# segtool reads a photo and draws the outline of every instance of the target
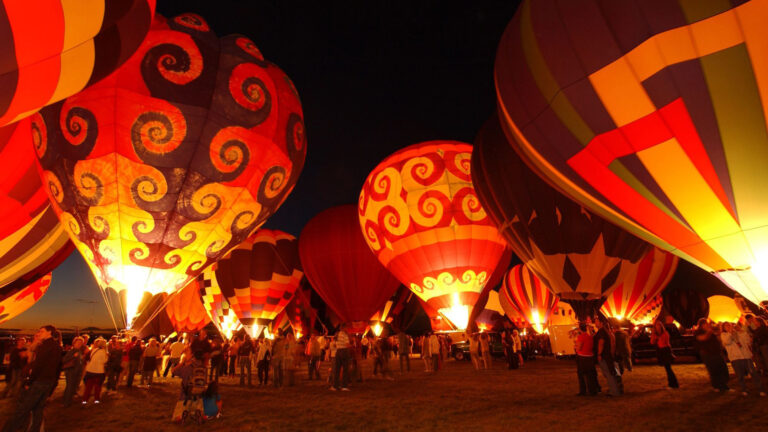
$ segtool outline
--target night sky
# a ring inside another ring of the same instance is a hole
[[[308,141],[307,161],[295,189],[278,212],[267,221],[265,227],[283,230],[297,235],[312,216],[329,207],[356,202],[365,177],[384,158],[400,148],[425,140],[446,139],[472,142],[479,128],[495,109],[493,65],[497,43],[519,3],[513,0],[455,1],[364,1],[336,2],[228,0],[158,0],[158,12],[170,18],[186,11],[200,14],[219,36],[240,33],[252,39],[267,59],[281,67],[294,81],[302,100]],[[19,317],[4,324],[3,328],[29,328],[48,323],[63,327],[88,326],[110,327],[111,323],[96,283],[76,251],[54,274],[51,289],[35,306]]]

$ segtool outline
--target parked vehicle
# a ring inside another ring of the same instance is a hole
[[[630,340],[633,361],[655,359],[657,355],[657,348],[651,343],[650,338],[653,329],[653,325],[648,325],[641,325],[636,328]],[[695,347],[695,337],[691,334],[686,334],[682,333],[673,325],[669,325],[668,328],[673,355],[677,357],[694,357],[696,361],[700,361],[699,354]]]
[[[465,341],[456,342],[451,345],[451,355],[457,360],[470,360],[469,347],[469,340],[463,340]],[[489,344],[492,356],[500,357],[504,357],[504,348],[501,339],[501,335],[496,332],[485,332],[490,338]]]

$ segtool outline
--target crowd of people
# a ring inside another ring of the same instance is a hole
[[[735,323],[714,323],[706,318],[700,319],[693,330],[694,346],[709,375],[714,392],[737,391],[728,386],[729,376],[728,362],[730,362],[743,396],[749,395],[745,379],[749,374],[757,394],[762,397],[766,396],[763,385],[763,379],[768,376],[768,327],[763,319],[747,313]],[[582,322],[572,335],[576,356],[579,396],[594,395],[602,391],[597,379],[597,368],[601,372],[608,386],[607,396],[623,396],[624,390],[622,375],[632,371],[632,350],[630,341],[635,335],[630,335],[614,320],[599,316],[592,325]],[[680,385],[672,367],[676,357],[673,351],[672,337],[680,338],[679,329],[673,324],[657,320],[653,324],[649,340],[656,350],[656,360],[665,370],[668,389],[678,389]]]
[[[334,335],[312,334],[297,338],[291,330],[268,337],[251,338],[246,332],[239,332],[230,340],[210,338],[204,329],[196,335],[144,340],[136,337],[112,336],[109,340],[99,337],[92,341],[87,335],[77,336],[65,347],[60,334],[53,326],[42,326],[31,341],[20,337],[11,352],[7,383],[0,396],[17,398],[16,410],[1,431],[40,430],[45,403],[57,386],[63,373],[65,386],[61,404],[100,404],[102,396],[134,387],[150,388],[157,382],[178,378],[180,393],[173,417],[179,421],[190,415],[199,421],[221,417],[222,400],[218,390],[219,377],[230,376],[241,386],[253,387],[255,370],[257,386],[295,386],[298,369],[306,367],[308,380],[325,380],[331,391],[350,391],[351,382],[364,382],[361,362],[370,359],[373,377],[395,380],[390,360],[399,359],[399,373],[411,372],[411,356],[420,355],[427,373],[436,373],[444,367],[444,362],[459,349],[449,335],[430,333],[414,338],[404,333],[362,336],[351,334],[343,325]],[[747,314],[736,323],[713,323],[703,318],[692,331],[697,351],[708,372],[713,390],[717,392],[736,391],[728,386],[730,362],[743,395],[748,395],[746,379],[749,374],[756,393],[765,396],[762,379],[768,375],[768,327],[762,318]],[[580,396],[597,394],[602,391],[597,376],[598,368],[608,387],[606,394],[615,397],[624,394],[622,375],[633,370],[631,339],[637,336],[621,327],[617,321],[600,317],[592,323],[581,323],[573,333]],[[506,329],[499,333],[476,332],[465,335],[470,360],[476,371],[492,368],[492,353],[503,354],[509,369],[516,369],[533,356],[532,352],[546,353],[545,335],[522,336],[517,330]],[[650,343],[655,347],[657,363],[665,369],[668,389],[680,388],[672,366],[675,358],[671,340],[680,336],[677,326],[657,320],[650,331]],[[328,370],[322,370],[321,364],[328,364]]]

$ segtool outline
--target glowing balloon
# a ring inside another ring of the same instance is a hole
[[[510,141],[531,165],[554,185],[595,212],[652,243],[721,276],[734,289],[755,303],[768,300],[768,200],[765,163],[768,158],[768,47],[764,29],[768,14],[768,3],[759,0],[734,2],[704,0],[657,2],[524,2],[507,28],[498,48],[495,73],[499,112]]]
[[[203,271],[192,284],[197,284],[198,292],[203,305],[211,320],[225,339],[230,339],[233,333],[239,330],[242,326],[221,290],[215,276],[216,262]]]
[[[0,324],[10,320],[19,315],[36,303],[47,291],[52,281],[52,275],[49,273],[28,284],[25,280],[21,279],[11,284],[0,288]]]
[[[222,292],[226,297],[232,310],[249,333],[253,334],[254,326],[266,326],[283,310],[293,296],[304,276],[298,252],[298,242],[294,236],[277,230],[261,229],[234,249],[217,263],[216,277]]]
[[[356,330],[364,331],[370,319],[388,300],[400,284],[377,260],[366,244],[359,227],[356,205],[344,205],[328,209],[313,217],[305,226],[299,238],[299,251],[307,279],[315,290],[343,323],[357,322]]]
[[[514,252],[543,283],[564,301],[569,302],[581,320],[597,311],[603,300],[624,278],[633,266],[651,248],[647,243],[593,214],[549,186],[527,167],[507,142],[496,120],[492,118],[483,128],[477,137],[472,160],[472,170],[475,186],[482,205],[496,224]]]
[[[635,266],[631,266],[629,271],[619,285],[607,297],[600,310],[606,316],[621,319],[637,320],[645,314],[652,305],[654,298],[662,292],[674,275],[678,261],[677,257],[657,248],[652,248]]]
[[[501,304],[510,309],[510,316],[520,315],[540,333],[547,327],[552,313],[558,303],[558,299],[526,265],[519,264],[508,271],[505,277],[499,297],[504,300]]]
[[[694,289],[682,288],[670,289],[665,290],[663,294],[663,309],[676,320],[685,328],[690,328],[694,326],[700,318],[707,318],[709,311],[709,305],[706,295]]]
[[[651,324],[658,319],[663,306],[663,298],[661,294],[653,298],[648,305],[646,311],[636,318],[635,322],[642,324]]]
[[[202,18],[188,13],[167,21],[157,21],[136,53],[116,73],[64,102],[47,107],[34,117],[32,127],[42,178],[58,216],[103,289],[126,293],[125,322],[129,324],[144,293],[172,293],[194,280],[201,271],[250,236],[280,205],[292,189],[303,166],[306,149],[301,106],[294,86],[280,69],[265,60],[253,43],[245,37],[235,35],[217,39]]]
[[[448,318],[460,329],[466,328],[471,310],[496,267],[505,250],[505,242],[477,199],[470,174],[471,145],[452,141],[431,141],[413,145],[399,151],[385,159],[370,173],[363,186],[359,202],[360,225],[368,244],[381,263],[421,298]]]
[[[0,18],[0,60],[3,66],[0,76],[0,125],[5,125],[30,115],[44,106],[54,103],[74,94],[105,77],[126,61],[138,47],[149,29],[155,7],[155,0],[47,0],[25,1],[3,0]]]
[[[742,314],[742,313],[735,303],[733,298],[717,295],[706,298],[709,306],[708,318],[715,322],[729,322],[734,323],[738,321]]]
[[[165,311],[174,329],[178,333],[193,333],[205,327],[211,320],[200,298],[197,285],[192,283],[173,295],[165,307]]]

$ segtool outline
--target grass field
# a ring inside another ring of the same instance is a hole
[[[178,381],[158,384],[150,389],[131,389],[103,399],[102,404],[61,408],[60,396],[64,386],[63,380],[46,408],[45,431],[169,431],[192,430],[221,431],[490,431],[707,431],[768,430],[768,398],[759,398],[750,386],[750,396],[744,397],[737,392],[722,394],[711,392],[703,364],[681,364],[673,366],[681,385],[680,390],[667,390],[663,368],[653,365],[639,365],[624,377],[625,395],[621,397],[576,397],[577,389],[575,366],[571,361],[544,359],[527,362],[520,370],[507,370],[499,360],[488,371],[475,371],[468,362],[447,361],[443,370],[433,375],[425,373],[421,360],[411,359],[412,373],[396,374],[394,381],[370,377],[370,365],[366,365],[366,382],[353,384],[351,392],[331,392],[325,383],[305,381],[306,371],[299,372],[296,386],[281,388],[241,388],[234,378],[222,378],[223,418],[211,421],[200,427],[176,425],[170,422],[172,407],[178,395]],[[13,400],[0,400],[0,418],[6,419],[13,407]],[[732,376],[731,387],[737,386]]]

